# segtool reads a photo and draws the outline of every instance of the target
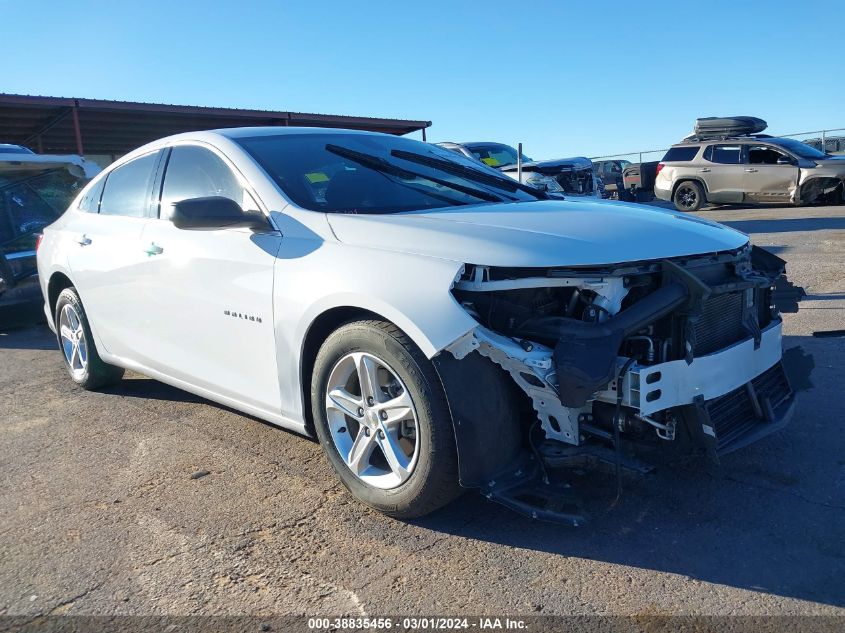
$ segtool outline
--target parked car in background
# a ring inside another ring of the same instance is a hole
[[[635,444],[655,450],[702,450],[711,455],[734,450],[784,425],[795,400],[781,364],[781,318],[772,305],[772,285],[784,272],[784,261],[749,243],[747,235],[709,221],[683,222],[664,209],[557,199],[454,152],[408,138],[345,130],[263,127],[187,133],[145,145],[114,163],[82,190],[63,216],[45,229],[37,257],[46,317],[56,332],[64,366],[75,383],[89,390],[116,382],[129,368],[292,430],[318,437],[330,465],[355,498],[395,517],[417,517],[454,500],[463,484],[533,516],[567,521],[566,504],[548,495],[540,458],[559,465],[565,450],[620,452]]]
[[[13,309],[24,308],[28,302],[37,301],[40,294],[37,283],[26,283],[36,272],[36,241],[43,228],[57,219],[87,182],[101,170],[98,166],[78,156],[39,155],[20,145],[0,144],[0,296],[0,308],[5,321]]]
[[[592,161],[596,175],[603,181],[605,191],[609,197],[613,198],[624,199],[624,193],[625,188],[623,178],[624,169],[631,164],[631,161],[620,159],[610,159],[606,160]]]
[[[654,188],[658,162],[656,161],[650,161],[639,163],[631,163],[625,166],[623,173],[623,188],[619,191],[618,196],[621,200],[640,202],[648,202],[654,199]]]
[[[12,144],[0,143],[0,154],[36,154],[30,149],[20,145]]]
[[[604,185],[595,173],[592,161],[585,157],[576,157],[542,161],[533,160],[522,154],[522,183],[542,188],[551,193],[562,193],[566,195],[597,197],[605,197]],[[518,150],[506,144],[490,142],[472,142],[464,143],[442,142],[437,145],[481,162],[490,167],[498,169],[514,179],[519,179]]]
[[[833,156],[794,139],[773,137],[765,134],[709,133],[697,133],[670,148],[658,165],[654,188],[656,197],[673,203],[679,211],[696,211],[707,203],[734,204],[761,204],[784,203],[799,205],[822,201],[832,204],[845,203],[845,156]]]

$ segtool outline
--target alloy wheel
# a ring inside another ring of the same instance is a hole
[[[697,194],[691,187],[682,187],[678,193],[678,199],[681,206],[687,209],[694,208],[697,201]]]
[[[61,310],[59,321],[59,330],[63,352],[67,363],[74,378],[80,379],[84,376],[88,362],[88,351],[87,342],[81,319],[79,315],[72,305],[66,303]]]
[[[329,429],[335,447],[348,468],[363,482],[379,489],[391,489],[402,485],[412,474],[419,458],[420,443],[418,418],[412,398],[404,383],[386,362],[371,354],[354,351],[342,357],[331,370],[327,385],[325,403]]]

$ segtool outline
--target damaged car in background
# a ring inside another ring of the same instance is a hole
[[[678,211],[697,211],[707,203],[726,204],[761,204],[784,203],[799,205],[819,203],[832,204],[845,204],[845,156],[831,155],[795,139],[775,137],[760,133],[768,127],[764,120],[754,117],[710,117],[697,119],[693,133],[669,149],[656,168],[656,177],[653,182],[654,193],[657,198],[673,202]]]
[[[598,176],[591,159],[584,157],[575,157],[541,161],[535,161],[520,153],[518,149],[502,143],[484,142],[475,142],[461,143],[443,142],[436,145],[481,162],[490,167],[498,169],[512,178],[554,194],[604,198],[606,195],[603,180]]]
[[[40,290],[35,276],[36,270],[35,245],[42,228],[57,219],[85,184],[101,170],[97,165],[77,155],[39,155],[24,146],[0,143],[0,326],[16,323],[27,323],[40,318]]]
[[[432,512],[471,487],[529,516],[575,523],[582,515],[561,510],[561,493],[549,475],[584,455],[626,466],[629,447],[718,455],[745,446],[786,424],[795,400],[783,366],[777,293],[784,294],[784,262],[726,226],[661,209],[550,199],[547,193],[514,180],[454,152],[406,138],[371,133],[320,129],[245,128],[183,134],[152,143],[118,160],[90,183],[58,221],[46,228],[37,256],[46,313],[72,381],[91,390],[119,381],[128,368],[295,431],[317,437],[336,475],[357,499],[394,517],[410,518]]]

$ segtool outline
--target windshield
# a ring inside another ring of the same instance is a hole
[[[488,143],[486,144],[469,144],[465,146],[477,159],[489,166],[494,167],[501,167],[518,164],[518,153],[516,149],[508,145],[497,143]],[[532,162],[532,160],[523,153],[522,158],[522,162]]]
[[[765,139],[770,143],[778,145],[788,150],[799,157],[807,159],[821,159],[828,158],[828,155],[802,142],[793,139],[779,138],[773,139]]]
[[[381,214],[433,209],[463,205],[536,200],[541,196],[526,191],[517,183],[497,171],[487,169],[468,159],[448,150],[406,138],[372,134],[310,133],[233,138],[256,160],[294,203],[308,210],[332,213],[358,213]],[[442,160],[452,167],[447,169]]]

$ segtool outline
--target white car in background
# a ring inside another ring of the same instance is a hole
[[[553,505],[528,509],[543,493],[536,455],[551,456],[591,447],[620,448],[622,440],[661,446],[690,445],[714,453],[732,450],[781,426],[791,414],[793,397],[781,365],[781,319],[772,307],[771,285],[783,272],[783,261],[749,245],[747,236],[718,224],[657,209],[558,200],[446,150],[409,139],[373,133],[318,129],[245,128],[183,134],[151,143],[118,160],[88,185],[59,220],[45,229],[37,256],[47,318],[57,333],[65,364],[74,382],[91,389],[116,382],[128,368],[298,432],[317,436],[339,477],[357,499],[398,518],[423,515],[453,500],[463,486],[484,488],[493,498],[537,516],[556,517]],[[539,493],[527,498],[521,491],[534,483]]]

